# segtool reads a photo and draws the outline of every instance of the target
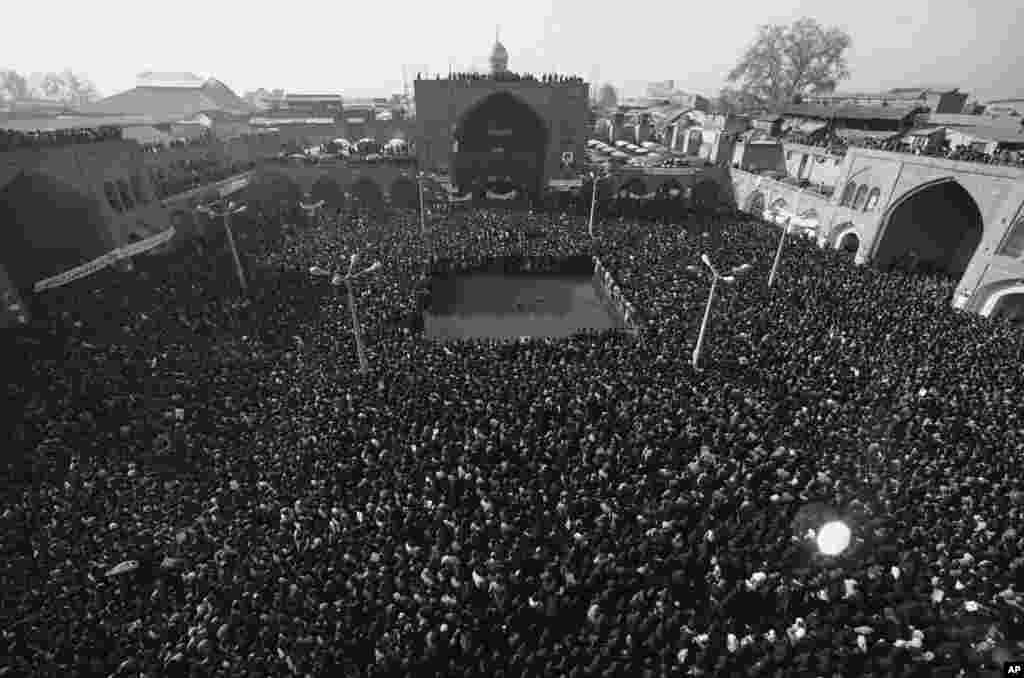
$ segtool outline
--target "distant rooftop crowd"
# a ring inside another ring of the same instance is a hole
[[[556,74],[544,74],[539,76],[527,73],[504,72],[492,73],[464,73],[453,73],[444,78],[439,74],[435,75],[436,80],[449,80],[466,81],[489,80],[508,82],[530,82],[553,83],[584,83],[583,79],[577,76],[571,76]],[[421,73],[417,73],[417,80],[424,80]]]
[[[40,130],[26,131],[6,129],[0,129],[0,152],[5,152],[23,149],[35,149],[122,139],[122,128],[107,126],[100,126],[95,128],[86,129],[82,128],[75,128],[56,130]]]
[[[947,159],[957,161],[1020,167],[1024,167],[1024,150],[999,149],[991,153],[966,145],[952,145],[948,139],[939,144],[924,146],[911,144],[907,137],[894,136],[887,138],[866,138],[858,139],[844,138],[837,135],[827,136],[790,133],[783,137],[784,142],[793,143],[828,149],[837,154],[844,154],[849,147],[865,148],[890,152],[907,153]]]

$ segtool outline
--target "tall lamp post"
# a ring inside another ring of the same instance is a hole
[[[195,209],[211,218],[222,218],[228,241],[229,246],[233,259],[238,280],[243,292],[247,291],[247,284],[231,225],[231,216],[246,211],[246,205],[237,205],[230,201],[223,210],[217,210],[209,205],[201,205]]]
[[[715,293],[719,281],[730,284],[736,281],[736,276],[743,274],[751,269],[751,265],[747,263],[738,266],[731,269],[728,275],[722,275],[713,265],[707,254],[701,254],[701,260],[709,270],[711,277],[711,284],[696,345],[692,355],[692,365],[694,369],[698,369],[703,347]],[[689,272],[696,274],[701,274],[701,268],[692,265],[686,267]]]
[[[774,283],[786,238],[790,231],[791,217],[787,217],[780,236],[778,246],[768,280],[768,288],[771,289]]]
[[[424,172],[420,171],[417,176],[418,200],[419,204],[421,235],[426,236],[425,213],[423,185],[423,180],[425,176]]]
[[[589,237],[594,238],[594,220],[596,208],[596,202],[598,186],[598,176],[596,172],[591,172],[590,175],[592,182],[592,197],[589,215],[588,228]]]
[[[346,285],[353,335],[355,340],[357,357],[360,371],[365,374],[369,368],[368,362],[362,337],[362,330],[357,311],[353,285],[354,280],[364,275],[378,271],[382,266],[379,261],[362,270],[356,272],[355,268],[358,263],[358,254],[353,254],[350,259],[348,271],[345,275],[334,273],[316,266],[309,268],[309,274],[318,277],[331,277],[331,284],[336,287],[342,284]]]

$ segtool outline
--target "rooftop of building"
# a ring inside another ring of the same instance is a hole
[[[221,113],[241,116],[250,114],[256,109],[237,95],[228,87],[217,79],[182,78],[177,80],[149,77],[153,74],[141,74],[138,80],[139,84],[134,88],[81,107],[79,112],[90,115],[142,115],[160,118],[186,118],[201,113]],[[172,74],[188,76],[193,74]]]
[[[780,115],[795,117],[805,117],[825,119],[829,118],[859,120],[884,120],[895,121],[902,120],[916,113],[922,112],[923,108],[916,106],[829,106],[815,104],[795,104],[786,107],[780,111]]]

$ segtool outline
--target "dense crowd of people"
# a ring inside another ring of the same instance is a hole
[[[774,291],[764,286],[779,234],[741,215],[716,226],[697,214],[669,223],[603,219],[596,242],[587,238],[584,215],[466,210],[433,220],[423,239],[415,212],[299,229],[235,220],[251,284],[248,296],[237,295],[230,261],[216,241],[137,264],[133,272],[107,271],[34,300],[33,329],[8,338],[7,439],[28,456],[7,468],[4,501],[2,675],[35,676],[687,676],[982,676],[1024,641],[1024,564],[1020,334],[1010,326],[950,310],[952,281],[854,267],[838,253],[799,239],[788,245]],[[418,335],[430,261],[463,268],[506,256],[533,258],[551,270],[566,256],[598,255],[644,319],[642,337],[586,333],[563,340],[431,343]],[[384,266],[355,285],[372,370],[357,373],[345,294],[306,272],[313,265],[344,270],[351,253]],[[704,252],[721,269],[751,262],[753,269],[719,293],[701,371],[689,366],[709,282],[686,271]],[[808,535],[832,517],[852,525],[855,541],[837,558],[817,554]]]
[[[843,155],[850,147],[857,147],[892,152],[907,153],[960,161],[1011,166],[1024,167],[1024,152],[1013,149],[999,149],[992,154],[964,145],[951,146],[947,139],[946,143],[922,145],[910,143],[905,136],[895,135],[889,138],[876,138],[864,137],[860,138],[844,137],[838,134],[832,135],[810,134],[791,132],[783,136],[784,142],[828,149],[837,155]]]
[[[255,168],[256,163],[235,161],[230,163],[215,155],[204,158],[181,160],[165,166],[151,168],[150,175],[158,199],[164,199],[241,174]]]
[[[435,74],[435,79],[439,80],[446,79],[460,81],[491,80],[506,82],[526,82],[555,83],[584,83],[582,77],[557,74],[546,74],[536,75],[528,73],[520,73],[509,71],[499,71],[497,72],[460,72],[452,73],[445,77],[440,74]],[[421,73],[417,73],[417,80],[425,80]]]
[[[100,126],[95,128],[73,128],[54,130],[40,130],[28,131],[8,129],[0,129],[0,152],[6,152],[24,149],[41,149],[122,139],[122,129],[118,127],[106,126]]]

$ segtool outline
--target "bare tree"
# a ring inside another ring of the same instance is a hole
[[[599,106],[603,108],[610,109],[617,107],[618,103],[618,93],[615,87],[611,83],[606,83],[600,88],[597,100]]]
[[[66,103],[72,106],[79,106],[97,100],[99,96],[97,89],[91,81],[74,73],[70,69],[66,69],[61,73],[50,72],[45,75],[40,85],[41,94],[46,98]]]
[[[20,101],[31,97],[31,90],[25,77],[12,69],[0,70],[0,102],[5,103],[10,103]]]
[[[789,25],[764,25],[759,27],[756,39],[745,51],[740,61],[728,75],[728,82],[737,86],[735,91],[741,92],[765,106],[778,106],[793,102],[796,96],[808,93],[825,93],[834,91],[838,82],[850,76],[845,55],[852,43],[850,35],[838,27],[825,28],[812,18],[802,18]]]

